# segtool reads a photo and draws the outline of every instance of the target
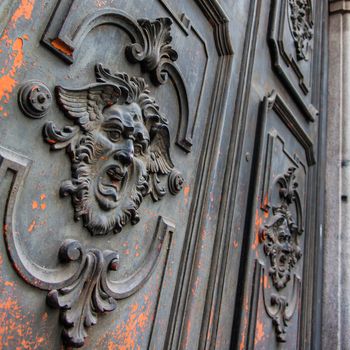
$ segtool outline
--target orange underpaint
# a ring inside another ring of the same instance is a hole
[[[42,208],[40,209],[44,211],[46,208],[46,203],[42,203],[40,207]]]
[[[38,208],[38,206],[39,206],[37,201],[33,201],[32,204],[32,209],[34,210]]]
[[[190,186],[185,186],[183,190],[184,194],[184,200],[186,206],[188,203],[189,196],[190,190]]]
[[[263,280],[263,284],[265,289],[270,288],[269,279],[269,277],[265,275],[264,274]]]
[[[57,38],[51,41],[51,45],[58,50],[66,55],[71,56],[72,56],[73,52],[73,50],[66,44],[61,40]]]
[[[256,326],[256,330],[254,343],[255,345],[262,340],[263,340],[265,334],[264,333],[264,327],[263,322],[262,322],[258,320]]]
[[[184,348],[187,349],[189,349],[189,338],[191,333],[192,327],[191,321],[189,319],[187,322],[186,329],[186,333],[185,344]]]
[[[11,43],[12,45],[10,51],[9,58],[12,62],[7,70],[7,73],[0,77],[0,100],[4,99],[4,103],[8,103],[9,99],[10,99],[10,95],[15,87],[17,82],[14,77],[18,69],[22,66],[23,62],[23,38],[17,38],[13,43],[8,38],[7,43]]]
[[[15,287],[15,283],[8,281],[3,281],[2,277],[4,273],[2,270],[2,258],[0,254],[0,349],[29,350],[50,349],[48,331],[46,324],[47,319],[38,321],[36,313],[27,312],[27,308],[22,308],[20,302],[24,298],[17,299],[17,290]]]
[[[23,34],[22,38],[11,39],[11,32],[15,29],[17,21],[21,19],[30,20],[31,18],[34,6],[35,0],[21,0],[20,4],[13,14],[9,21],[9,25],[4,32],[0,40],[0,53],[6,52],[7,57],[1,70],[0,85],[0,102],[5,103],[9,103],[10,95],[13,91],[17,83],[15,77],[18,70],[23,64],[23,39],[28,40],[28,34]],[[2,115],[7,118],[8,112],[6,112]]]
[[[37,221],[33,220],[28,229],[28,231],[30,234],[33,230],[36,224],[36,222]]]
[[[42,200],[46,199],[46,194],[41,194],[40,196],[40,200]]]
[[[244,307],[244,314],[243,329],[241,335],[241,342],[239,348],[240,350],[244,350],[245,348],[246,337],[246,333],[248,328],[248,313],[249,309],[248,304],[248,298],[246,297],[244,297],[244,303],[243,301]]]
[[[234,240],[233,244],[234,248],[238,248],[238,244],[237,240]]]
[[[263,206],[265,209],[268,205],[268,194],[265,194],[263,201]]]
[[[138,337],[143,335],[150,322],[152,322],[151,309],[152,304],[148,296],[144,296],[144,304],[135,303],[130,306],[129,317],[125,322],[119,322],[114,331],[106,333],[103,337],[97,344],[96,348],[100,349],[117,350],[141,350],[141,348],[138,344]]]
[[[253,244],[252,245],[252,249],[255,250],[256,250],[259,244],[260,238],[259,239],[260,234],[259,234],[263,220],[262,219],[259,215],[259,211],[257,208],[256,212],[255,221],[255,239]]]
[[[55,140],[49,139],[45,141],[48,142],[50,144],[54,144],[58,141]]]
[[[30,20],[32,15],[32,13],[34,6],[35,1],[33,0],[22,0],[21,3],[14,13],[11,19],[11,22],[14,26],[18,20],[19,19],[23,17],[24,18],[27,20]]]

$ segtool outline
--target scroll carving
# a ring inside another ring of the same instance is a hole
[[[170,193],[175,194],[181,190],[183,182],[181,174],[175,169],[170,156],[170,138],[166,117],[162,115],[144,80],[121,73],[112,74],[100,65],[96,67],[97,83],[78,89],[56,88],[57,101],[66,116],[73,124],[59,128],[52,122],[46,123],[43,130],[44,139],[55,150],[66,149],[71,161],[72,178],[61,183],[61,196],[71,196],[76,221],[81,219],[92,235],[98,235],[118,232],[128,223],[136,224],[139,219],[137,211],[144,196],[151,194],[155,201],[167,192],[160,185],[159,177],[166,177]],[[57,270],[40,266],[27,257],[16,224],[16,208],[23,183],[31,163],[29,159],[0,147],[0,182],[8,169],[15,175],[5,204],[4,235],[8,254],[18,274],[28,283],[47,292],[47,304],[60,310],[60,319],[63,325],[62,339],[68,347],[80,347],[84,344],[88,328],[96,324],[98,315],[115,310],[117,300],[129,297],[141,288],[151,275],[158,261],[165,236],[174,232],[175,225],[160,216],[150,248],[140,266],[126,278],[115,281],[110,272],[118,269],[118,255],[117,251],[85,248],[76,240],[64,240],[59,252],[61,274],[57,275]],[[151,185],[152,180],[156,179],[157,188]],[[77,266],[72,270],[66,266]]]
[[[45,125],[43,132],[45,141],[55,150],[66,148],[71,160],[72,179],[62,182],[60,192],[62,196],[71,196],[75,220],[82,220],[85,227],[94,235],[104,235],[111,232],[118,233],[128,223],[135,224],[139,221],[138,210],[144,197],[150,193],[155,202],[167,193],[160,183],[159,176],[169,176],[174,168],[170,155],[170,139],[167,118],[162,115],[145,82],[142,78],[129,77],[126,73],[112,73],[98,64],[96,68],[97,83],[75,90],[57,87],[57,100],[67,118],[73,121],[76,125],[66,126],[59,130],[51,121]],[[174,193],[172,185],[170,192]]]
[[[263,294],[266,312],[272,320],[273,325],[275,329],[277,341],[282,343],[286,342],[286,339],[288,323],[292,318],[298,306],[298,301],[300,297],[301,285],[300,279],[294,276],[294,282],[292,294],[290,300],[286,297],[278,294],[273,294],[270,299],[270,304],[268,304],[266,299],[265,290],[263,290]]]
[[[302,234],[303,230],[299,228],[288,206],[296,201],[297,196],[296,191],[298,185],[295,181],[295,168],[290,168],[287,173],[277,180],[281,187],[280,192],[281,203],[278,207],[273,207],[273,215],[269,223],[265,224],[260,233],[260,239],[264,244],[264,252],[270,259],[271,266],[270,273],[273,283],[277,290],[284,288],[290,280],[292,270],[302,255],[298,242],[298,235]]]
[[[291,32],[293,37],[296,50],[296,55],[298,60],[303,60],[307,61],[309,59],[309,55],[310,43],[313,37],[312,5],[310,0],[288,0],[289,6],[289,17]]]
[[[70,284],[59,289],[55,289],[50,291],[47,296],[47,303],[51,306],[61,310],[60,318],[64,328],[62,334],[63,341],[68,345],[76,347],[80,347],[84,345],[84,340],[87,335],[87,329],[97,323],[97,315],[107,312],[113,311],[116,307],[116,300],[110,296],[104,287],[106,281],[108,270],[117,270],[119,258],[117,253],[112,251],[107,250],[102,252],[96,249],[90,249],[86,251],[77,241],[71,240],[67,240],[62,245],[59,252],[59,257],[62,263],[67,263],[80,260],[80,273],[77,279]]]
[[[98,316],[115,309],[117,300],[125,299],[137,292],[151,276],[158,261],[161,253],[163,244],[167,237],[168,245],[172,241],[170,237],[175,230],[175,225],[164,217],[159,217],[157,227],[152,239],[149,249],[139,267],[126,278],[114,280],[109,271],[114,271],[118,269],[119,259],[117,251],[108,250],[103,251],[92,248],[85,249],[77,240],[65,240],[59,250],[59,258],[62,263],[59,275],[57,268],[51,269],[39,265],[29,259],[22,244],[16,222],[16,209],[20,200],[20,193],[31,164],[31,160],[4,148],[0,147],[0,183],[7,171],[14,174],[6,204],[4,223],[4,236],[8,255],[18,275],[27,283],[37,288],[48,291],[47,302],[50,306],[60,310],[60,319],[63,326],[62,338],[67,347],[80,347],[84,345],[88,328],[96,324]],[[73,272],[64,267],[74,263],[76,267]],[[63,276],[62,280],[57,276]]]
[[[71,63],[75,61],[81,44],[89,32],[96,27],[105,24],[117,26],[126,32],[131,41],[126,47],[125,53],[128,60],[132,63],[139,63],[143,71],[149,74],[153,83],[157,85],[164,84],[169,80],[175,88],[181,113],[176,140],[176,144],[186,152],[190,152],[192,147],[191,127],[189,112],[189,103],[184,79],[175,63],[178,57],[177,53],[171,45],[172,40],[171,31],[172,20],[168,18],[159,18],[155,20],[142,19],[136,20],[123,11],[111,8],[99,9],[91,13],[82,19],[72,10],[80,6],[78,0],[60,1],[42,37],[42,43],[66,62]]]
[[[115,310],[118,300],[124,299],[132,295],[141,288],[151,275],[156,265],[166,235],[174,232],[175,228],[174,224],[159,216],[157,228],[149,251],[140,267],[129,277],[123,280],[114,280],[108,275],[112,271],[117,271],[119,264],[118,252],[110,250],[86,249],[76,240],[67,240],[63,242],[59,251],[60,261],[64,264],[75,262],[79,263],[78,273],[76,278],[64,284],[59,288],[50,290],[47,296],[47,304],[60,310],[60,320],[63,325],[62,338],[66,345],[74,347],[80,347],[84,345],[88,329],[97,323],[99,315]]]
[[[172,39],[170,32],[172,22],[170,18],[159,18],[152,22],[144,19],[138,21],[146,39],[143,44],[143,48],[138,42],[127,47],[126,52],[127,57],[132,63],[140,62],[143,71],[150,72],[151,77],[154,84],[162,84],[167,81],[168,75],[166,68],[166,65],[177,60],[178,56],[175,50],[170,46]]]
[[[270,262],[269,274],[271,278],[273,285],[278,292],[286,287],[291,278],[294,268],[302,255],[301,249],[299,245],[298,236],[302,234],[303,230],[301,226],[302,218],[299,196],[297,191],[298,185],[295,174],[296,167],[291,167],[285,174],[277,178],[276,182],[279,187],[279,193],[280,201],[279,205],[272,208],[272,217],[260,228],[260,241],[263,246],[264,251]],[[288,321],[292,318],[296,308],[298,291],[300,282],[294,281],[293,293],[292,295],[293,303],[287,299],[287,297],[278,293],[271,296],[270,303],[267,303],[265,298],[265,307],[269,316],[271,317],[275,328],[277,340],[280,342],[286,342],[286,330],[288,325]],[[295,205],[297,216],[295,219],[289,206]],[[294,275],[298,281],[300,280]]]

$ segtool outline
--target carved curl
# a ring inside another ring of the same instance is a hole
[[[170,34],[172,22],[170,18],[159,18],[154,21],[150,21],[145,19],[137,20],[142,30],[145,37],[144,47],[137,43],[128,46],[126,50],[126,55],[130,62],[135,63],[140,62],[143,71],[149,72],[153,83],[157,85],[163,84],[167,81],[168,77],[166,66],[168,64],[177,61],[178,55],[174,49],[170,46],[172,39],[171,34]]]

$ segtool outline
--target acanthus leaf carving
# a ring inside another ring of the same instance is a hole
[[[293,285],[292,294],[288,297],[278,294],[272,294],[270,298],[270,303],[267,302],[267,293],[264,287],[262,292],[264,301],[265,309],[267,313],[272,320],[272,323],[275,329],[276,334],[276,338],[278,342],[283,343],[287,341],[287,333],[288,323],[292,318],[298,307],[299,299],[300,299],[301,283],[300,279],[294,275],[294,280]]]
[[[62,338],[65,344],[76,347],[80,347],[84,345],[85,338],[87,337],[87,329],[97,323],[98,314],[113,311],[116,307],[116,300],[109,295],[103,286],[102,279],[106,279],[109,270],[116,270],[118,265],[119,257],[117,253],[112,251],[107,250],[103,252],[97,249],[90,249],[86,250],[81,246],[79,242],[72,240],[66,240],[62,245],[59,252],[59,258],[64,263],[69,263],[73,261],[79,260],[80,268],[80,273],[76,280],[69,284],[59,289],[55,289],[50,291],[47,296],[47,302],[50,306],[60,310],[60,319],[63,326]]]
[[[153,83],[158,85],[166,82],[168,78],[168,73],[164,66],[168,63],[171,64],[177,60],[178,56],[177,52],[171,47],[172,38],[171,33],[171,28],[172,20],[169,18],[159,18],[154,21],[143,19],[138,20],[138,24],[139,24],[145,37],[144,45],[143,47],[138,43],[132,44],[126,48],[126,57],[133,63],[140,62],[143,70],[150,73]]]
[[[67,118],[75,123],[58,129],[53,122],[46,123],[43,132],[44,139],[55,150],[66,148],[71,160],[72,179],[62,182],[60,192],[62,196],[71,196],[75,220],[82,220],[84,225],[92,235],[104,235],[110,232],[119,233],[127,223],[136,224],[139,220],[138,209],[146,195],[150,194],[154,200],[158,200],[167,193],[160,183],[159,176],[169,176],[175,167],[170,156],[170,138],[167,118],[159,112],[159,107],[152,96],[143,78],[130,77],[127,73],[113,73],[97,64],[96,73],[98,82],[79,89],[69,89],[58,86],[56,90],[58,103]]]

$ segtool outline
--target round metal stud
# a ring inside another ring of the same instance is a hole
[[[181,191],[183,187],[184,183],[184,179],[181,173],[175,169],[176,170],[173,170],[169,176],[168,180],[168,184],[169,190],[171,194],[175,195]]]
[[[41,82],[37,81],[28,81],[19,89],[18,98],[18,102],[21,109],[23,113],[27,116],[31,118],[39,119],[45,116],[50,108],[52,103],[52,96],[50,91],[46,85]]]

